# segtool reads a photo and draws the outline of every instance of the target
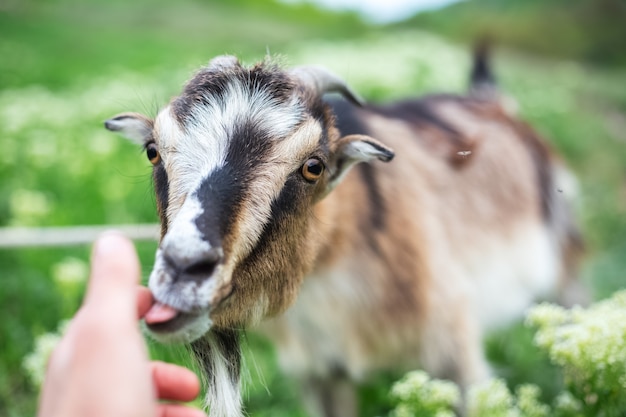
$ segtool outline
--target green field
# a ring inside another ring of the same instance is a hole
[[[0,226],[53,226],[157,222],[151,186],[150,165],[138,147],[104,130],[101,122],[118,112],[134,110],[154,115],[180,88],[193,70],[217,54],[234,53],[248,64],[260,60],[268,53],[281,56],[285,64],[317,63],[333,69],[367,99],[382,101],[432,92],[464,92],[470,62],[468,42],[455,44],[412,26],[372,27],[354,15],[322,12],[309,6],[287,7],[270,2],[238,1],[233,2],[161,1],[110,2],[57,0],[52,2],[7,2],[0,11]],[[609,69],[520,52],[502,47],[496,51],[495,64],[502,89],[517,100],[521,115],[549,139],[579,177],[581,199],[578,213],[589,251],[581,276],[599,300],[626,286],[626,128],[626,70],[616,67]],[[81,300],[90,248],[84,247],[0,251],[0,416],[27,416],[35,413],[37,390],[21,364],[38,336],[56,330],[59,322],[72,316]],[[531,333],[519,324],[490,336],[486,348],[496,371],[512,385],[524,382],[538,383],[548,398],[558,390],[558,374],[532,346]],[[304,416],[292,383],[278,373],[270,347],[251,332],[249,336],[247,408],[252,416]],[[385,375],[362,389],[363,416],[384,415],[390,407],[387,392],[396,375]],[[184,348],[150,345],[155,357],[187,363]],[[142,243],[138,245],[145,279],[149,273],[156,243]]]

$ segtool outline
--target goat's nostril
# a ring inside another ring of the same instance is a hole
[[[189,266],[183,270],[184,273],[190,275],[202,275],[206,276],[211,275],[217,265],[217,261],[211,260],[203,260]]]
[[[211,275],[218,264],[222,259],[222,253],[221,248],[212,248],[208,251],[203,253],[195,259],[188,263],[182,270],[184,274],[195,276],[201,276],[205,277]]]
[[[175,281],[198,280],[202,281],[212,275],[215,269],[223,260],[223,253],[220,247],[197,253],[191,257],[178,257],[171,253],[163,253],[163,259],[167,267],[170,271]]]

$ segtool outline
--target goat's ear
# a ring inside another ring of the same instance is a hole
[[[371,137],[364,135],[349,135],[341,138],[337,144],[333,157],[334,165],[331,169],[331,177],[329,183],[329,191],[338,184],[353,165],[362,162],[369,162],[376,159],[385,162],[391,161],[395,155],[394,151]]]
[[[153,127],[153,120],[139,113],[122,113],[108,120],[106,120],[104,124],[105,128],[111,131],[120,132],[125,137],[136,143],[143,145],[150,138]]]

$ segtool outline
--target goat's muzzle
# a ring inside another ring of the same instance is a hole
[[[170,273],[174,282],[196,281],[198,284],[212,276],[218,265],[223,263],[224,256],[221,248],[210,247],[210,248],[197,251],[191,255],[183,255],[174,251],[168,251],[164,247],[163,256],[166,268]]]
[[[195,244],[181,245],[181,239],[168,239],[167,234],[156,254],[154,269],[150,277],[149,286],[157,302],[145,317],[146,325],[155,338],[161,341],[188,342],[195,340],[210,328],[212,323],[210,315],[214,308],[220,305],[224,294],[231,291],[225,291],[223,281],[224,253],[221,247],[214,247],[207,244]]]

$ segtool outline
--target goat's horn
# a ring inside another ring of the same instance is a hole
[[[337,92],[353,103],[359,106],[363,106],[365,102],[355,92],[351,90],[343,80],[336,75],[322,67],[316,66],[300,66],[294,68],[290,71],[291,75],[309,87],[320,96],[328,92]]]
[[[209,62],[208,67],[212,69],[226,69],[238,66],[240,65],[238,60],[235,56],[227,55],[222,55],[214,58]]]

